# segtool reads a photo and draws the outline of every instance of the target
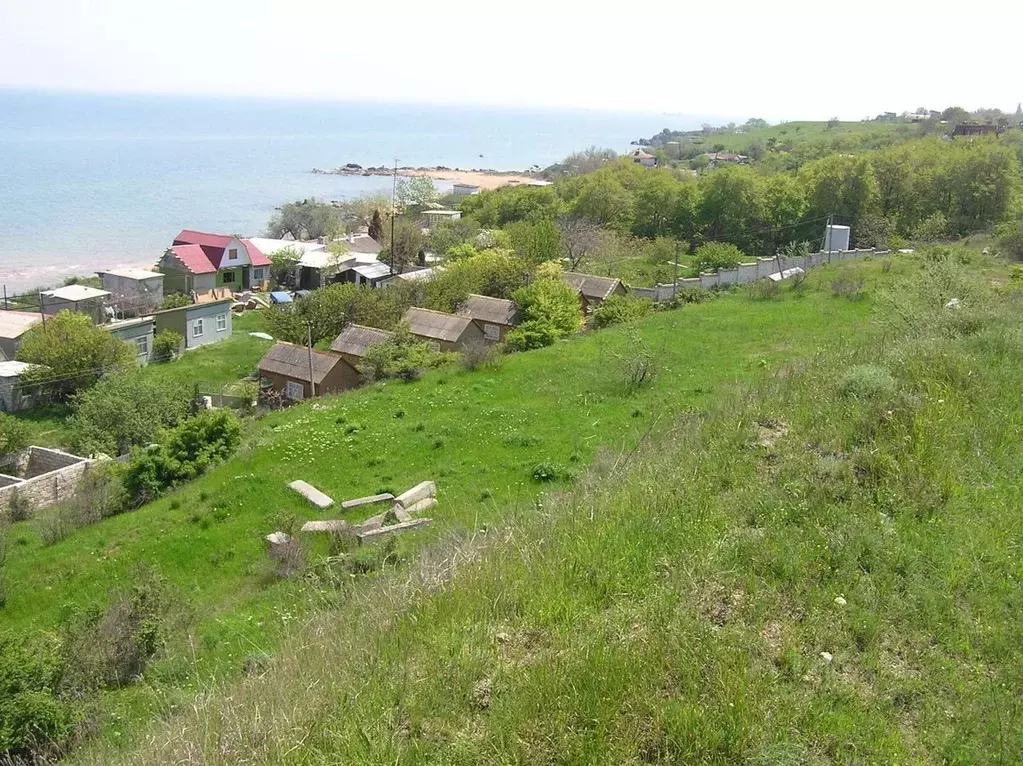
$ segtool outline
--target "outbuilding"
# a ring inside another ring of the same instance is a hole
[[[181,334],[184,338],[184,348],[188,350],[202,346],[220,342],[230,337],[232,332],[232,317],[231,306],[234,300],[228,299],[207,303],[197,304],[161,311],[154,314],[156,335],[168,329]]]
[[[563,278],[564,283],[571,287],[579,293],[581,304],[584,312],[588,312],[613,295],[623,296],[627,294],[627,290],[620,279],[602,277],[571,272],[564,272]]]
[[[36,367],[35,365],[19,361],[0,361],[0,411],[7,412],[19,411],[31,407],[31,398],[23,393],[21,386],[21,380],[24,373]]]
[[[378,329],[350,323],[333,341],[330,348],[331,352],[339,355],[353,367],[357,367],[362,361],[370,349],[385,343],[392,338],[392,333]]]
[[[14,360],[19,349],[24,335],[31,328],[42,323],[46,317],[42,314],[37,312],[27,312],[8,310],[0,310],[0,361]]]
[[[73,284],[40,293],[41,309],[45,314],[54,314],[64,311],[71,311],[87,315],[97,324],[103,323],[106,317],[105,308],[107,302],[111,295],[109,291],[99,289],[83,285]]]
[[[274,390],[283,394],[288,400],[300,400],[322,395],[334,394],[358,386],[360,382],[360,376],[357,370],[339,355],[312,350],[307,347],[278,341],[257,364],[260,378],[268,383]]]
[[[469,317],[454,315],[427,309],[413,307],[407,310],[403,318],[408,325],[412,334],[419,339],[426,342],[439,351],[457,351],[462,350],[471,343],[485,343],[482,329]]]
[[[159,272],[136,268],[121,268],[97,272],[102,282],[103,288],[111,294],[110,302],[119,317],[131,317],[145,315],[160,308],[163,301],[163,285],[164,275]]]
[[[461,316],[469,317],[481,329],[485,341],[489,343],[503,342],[508,331],[513,327],[517,308],[513,301],[474,294],[470,294],[466,300],[460,305],[457,314]]]
[[[111,322],[103,326],[111,335],[131,344],[135,347],[137,362],[141,365],[147,365],[152,358],[156,321],[154,316],[145,316]]]

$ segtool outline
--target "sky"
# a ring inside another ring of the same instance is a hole
[[[381,0],[360,3],[335,0],[0,0],[0,86],[109,92],[169,93],[555,108],[781,119],[858,119],[884,112],[949,106],[1014,108],[1023,97],[1018,36],[1023,17],[1020,0],[992,0],[980,6],[901,0],[859,0],[855,3],[826,3],[819,0],[734,1],[721,6],[672,0],[646,0],[635,5],[555,0],[520,0],[501,4],[463,0]]]

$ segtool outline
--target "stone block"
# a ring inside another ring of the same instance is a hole
[[[342,502],[342,509],[347,510],[393,501],[394,497],[390,492],[353,499]]]
[[[409,521],[370,530],[363,530],[357,533],[360,542],[368,542],[390,534],[400,533],[424,527],[432,523],[432,519],[414,519]]]
[[[304,523],[300,531],[310,533],[316,532],[319,533],[340,533],[346,531],[349,527],[348,523],[343,520],[327,520],[323,521],[311,521]]]
[[[395,502],[403,507],[411,505],[420,500],[436,496],[436,484],[432,481],[424,481],[395,498]]]
[[[408,506],[405,510],[409,516],[414,516],[423,513],[437,506],[437,499],[430,497],[418,501]]]
[[[297,480],[292,482],[288,485],[291,489],[304,497],[312,504],[316,507],[322,510],[329,508],[334,504],[333,499],[303,480]]]

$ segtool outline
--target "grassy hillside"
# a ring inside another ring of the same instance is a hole
[[[536,393],[511,410],[476,376],[436,376],[412,387],[378,389],[277,419],[275,449],[289,477],[335,413],[377,425],[402,390],[408,423],[427,422],[431,435],[447,425],[446,444],[471,461],[448,460],[440,517],[461,535],[438,535],[413,568],[400,566],[349,590],[305,621],[254,676],[219,689],[160,724],[133,750],[84,753],[81,760],[98,763],[773,763],[1017,762],[1023,757],[1019,697],[1023,676],[1019,493],[1023,331],[1015,292],[995,289],[978,264],[948,257],[902,264],[880,275],[869,302],[830,295],[826,270],[813,277],[825,288],[764,302],[735,297],[650,320],[643,335],[667,333],[690,353],[674,360],[641,412],[669,392],[676,405],[647,439],[623,439],[615,412],[634,408],[603,388],[603,364],[587,375],[582,357],[615,334],[586,338],[543,353],[513,359],[495,378],[534,380]],[[520,501],[497,528],[469,523],[473,494],[503,472],[509,502],[526,494],[510,487],[522,464],[498,448],[504,429],[478,425],[479,407],[501,414],[506,427],[542,438],[542,454],[563,455],[575,437],[618,431],[571,490],[536,504]],[[372,489],[382,478],[338,459],[318,477],[332,489]],[[258,483],[265,508],[285,502],[274,486],[243,473],[259,459],[245,456],[203,483],[212,490],[234,474]],[[410,480],[443,470],[426,443],[413,455],[395,446]],[[174,516],[160,503],[115,525]],[[203,535],[189,534],[194,562],[202,558]],[[387,438],[364,445],[388,461]],[[867,303],[879,309],[876,325],[863,322]],[[355,445],[332,444],[335,455],[361,449]],[[943,308],[951,297],[962,298],[962,309]]]

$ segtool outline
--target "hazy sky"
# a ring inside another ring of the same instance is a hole
[[[483,1],[215,0],[0,0],[0,85],[82,90],[190,93],[559,107],[794,119],[836,116],[855,119],[882,111],[955,105],[1012,108],[1023,98],[1019,38],[1023,12],[1021,0],[996,0],[975,4],[881,0],[835,3],[818,0],[738,1],[720,4],[654,0],[610,4],[548,0]]]

